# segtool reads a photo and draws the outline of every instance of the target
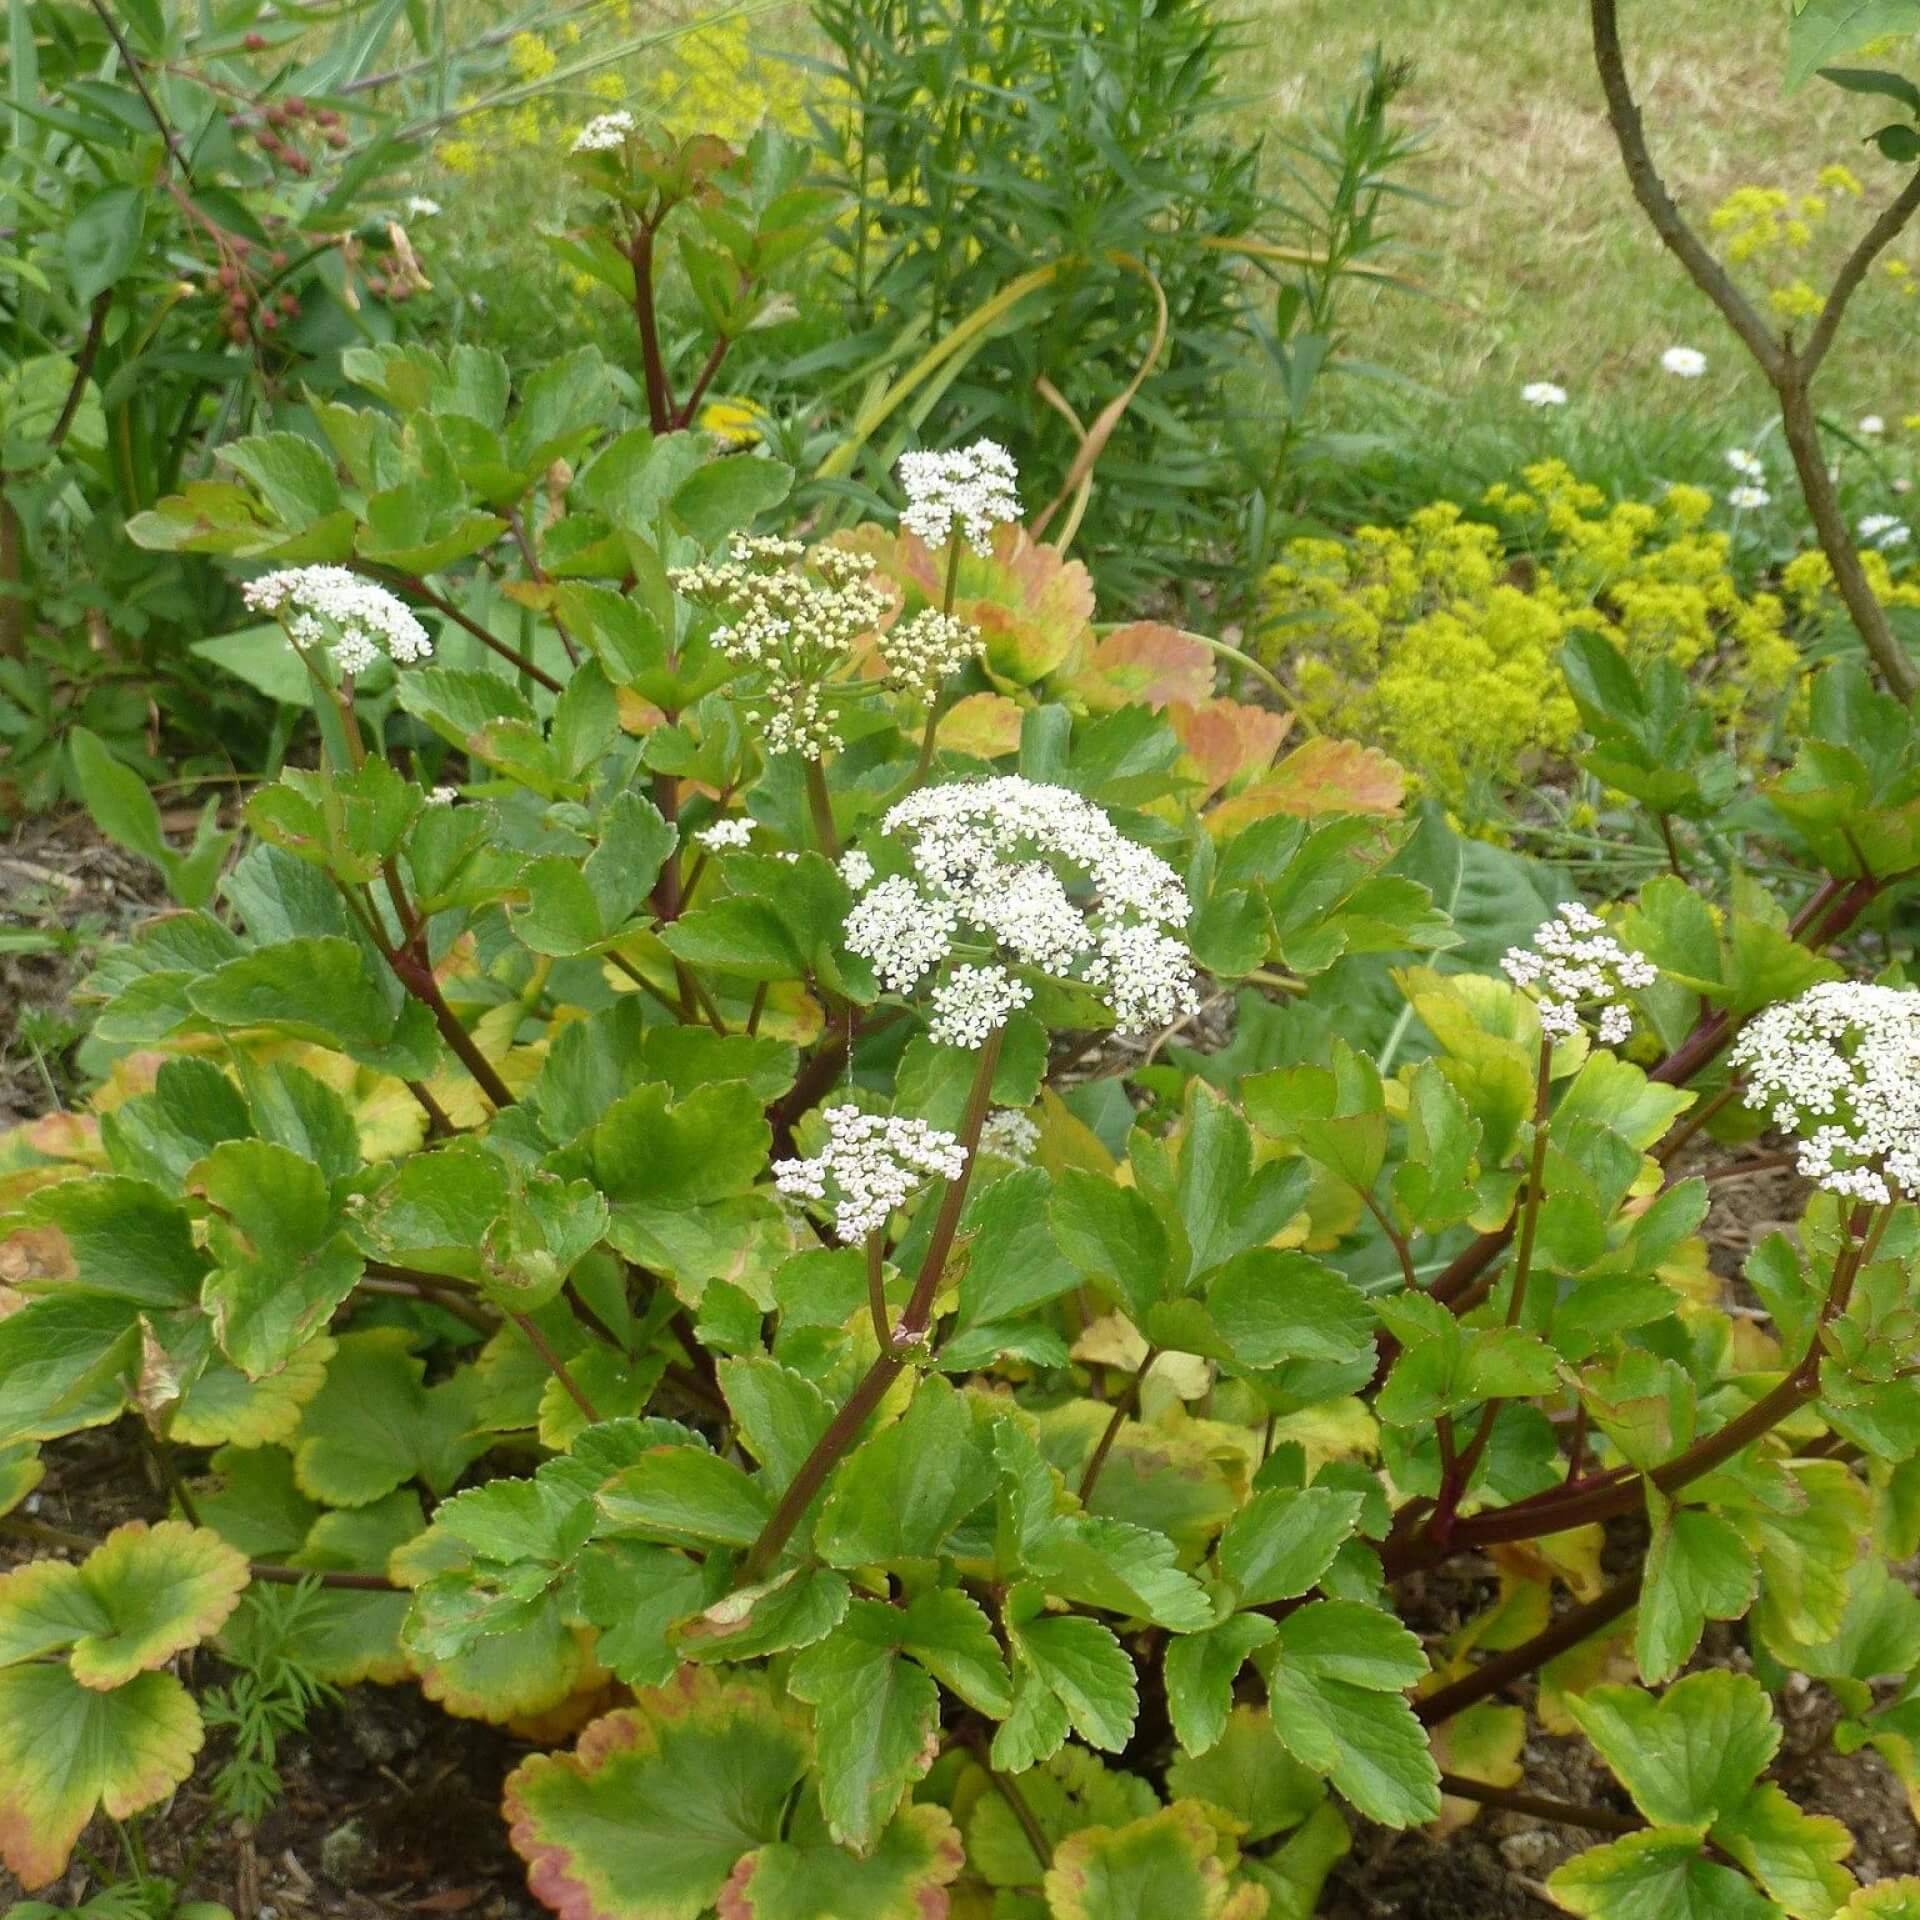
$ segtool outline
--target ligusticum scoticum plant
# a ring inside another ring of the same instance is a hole
[[[1361,1825],[1459,1824],[1483,1804],[1599,1836],[1545,1884],[1575,1914],[1897,1915],[1909,1889],[1856,1891],[1844,1836],[1765,1773],[1782,1731],[1756,1678],[1704,1665],[1710,1621],[1741,1635],[1757,1672],[1827,1690],[1839,1745],[1920,1777],[1920,1604],[1890,1568],[1919,1549],[1920,1353],[1904,999],[1845,985],[1863,918],[1901,937],[1920,749],[1913,715],[1836,661],[1809,688],[1803,748],[1726,813],[1714,723],[1681,684],[1583,635],[1566,668],[1623,833],[1674,866],[1624,899],[1565,908],[1562,875],[1411,811],[1394,763],[1223,693],[1207,643],[1148,621],[1108,631],[1074,557],[996,519],[787,542],[785,467],[626,418],[595,356],[573,355],[514,387],[486,356],[387,347],[343,356],[373,404],[316,409],[327,452],[292,434],[252,450],[245,473],[307,475],[301,488],[210,480],[135,530],[259,576],[295,553],[394,597],[279,601],[308,660],[316,732],[245,805],[246,837],[207,907],[157,916],[103,951],[88,987],[96,1096],[0,1147],[0,1526],[39,1558],[0,1579],[0,1859],[34,1888],[57,1880],[92,1822],[162,1806],[193,1770],[207,1727],[186,1682],[284,1632],[316,1685],[403,1684],[528,1742],[502,1803],[534,1896],[572,1920],[1286,1919],[1311,1913]],[[47,1448],[124,1420],[169,1469],[147,1515],[97,1541],[56,1485],[25,1515]],[[1734,1272],[1709,1210],[1767,1121],[1806,1144],[1817,1188]],[[1525,1765],[1540,1730],[1587,1741],[1638,1811],[1543,1798]],[[942,566],[993,619],[978,660],[929,627],[924,673],[887,651],[901,611],[941,606]],[[390,676],[335,657],[349,632],[398,663]],[[247,1594],[310,1583],[286,1621]]]

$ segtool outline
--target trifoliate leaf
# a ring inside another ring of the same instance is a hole
[[[1716,1670],[1688,1674],[1659,1697],[1630,1687],[1602,1686],[1567,1702],[1576,1720],[1644,1815],[1659,1825],[1704,1829],[1739,1805],[1779,1747],[1781,1734],[1762,1686],[1752,1675]]]
[[[826,1568],[789,1566],[770,1580],[717,1595],[698,1613],[684,1620],[671,1639],[688,1659],[706,1661],[743,1659],[809,1647],[829,1635],[846,1614],[852,1587],[844,1575]]]
[[[1779,1910],[1740,1872],[1706,1859],[1698,1835],[1689,1828],[1657,1827],[1630,1834],[1574,1857],[1552,1875],[1547,1885],[1558,1903],[1570,1912],[1599,1920],[1723,1920],[1778,1920]]]
[[[918,1594],[897,1617],[897,1629],[903,1649],[966,1703],[997,1719],[1010,1710],[1011,1692],[1006,1666],[986,1612],[973,1599],[954,1587]]]
[[[1714,1824],[1712,1841],[1744,1868],[1793,1920],[1827,1920],[1854,1892],[1856,1882],[1841,1864],[1852,1852],[1853,1840],[1845,1825],[1830,1816],[1806,1814],[1773,1782],[1761,1782],[1739,1808]]]
[[[1254,1607],[1304,1594],[1320,1579],[1343,1542],[1356,1531],[1363,1504],[1362,1495],[1311,1487],[1303,1489],[1275,1489],[1255,1495],[1227,1525],[1218,1547],[1221,1570],[1236,1587],[1241,1607]]]
[[[360,1278],[364,1260],[345,1231],[321,1170],[310,1161],[270,1141],[251,1139],[225,1142],[196,1167],[190,1179],[212,1208],[207,1241],[217,1263],[202,1291],[221,1349],[250,1379],[275,1372],[320,1332]]]
[[[1341,1364],[1371,1357],[1375,1318],[1365,1298],[1339,1273],[1306,1255],[1262,1247],[1241,1254],[1227,1263],[1213,1279],[1208,1294],[1208,1311],[1237,1364],[1259,1370],[1293,1359]]]
[[[709,1670],[690,1668],[587,1727],[572,1752],[531,1756],[509,1775],[503,1797],[512,1846],[528,1862],[530,1888],[548,1907],[584,1920],[694,1920],[712,1906],[744,1857],[781,1839],[789,1797],[807,1771],[804,1734],[759,1679],[723,1678]]]
[[[1752,1603],[1758,1575],[1753,1556],[1731,1523],[1701,1510],[1670,1508],[1658,1519],[1649,1549],[1636,1629],[1636,1659],[1644,1682],[1659,1685],[1677,1673],[1697,1647],[1706,1619],[1739,1619]]]
[[[702,1563],[665,1547],[618,1539],[596,1542],[580,1562],[579,1604],[586,1619],[600,1630],[594,1650],[596,1659],[633,1688],[663,1686],[679,1664],[668,1633],[713,1599],[711,1575]]]
[[[1101,1623],[1080,1615],[1045,1613],[1042,1591],[1029,1585],[1010,1594],[1006,1619],[1009,1638],[1018,1660],[1057,1698],[1072,1728],[1092,1746],[1118,1752],[1130,1738],[1138,1705],[1134,1666],[1115,1635]]]
[[[599,1491],[598,1500],[605,1530],[680,1546],[750,1546],[773,1514],[773,1500],[768,1488],[731,1461],[698,1448],[673,1445],[654,1447],[617,1474]]]
[[[250,1576],[247,1561],[211,1530],[170,1520],[151,1526],[138,1520],[117,1528],[78,1565],[53,1561],[29,1562],[0,1578],[0,1665],[66,1649],[74,1679],[90,1689],[109,1690],[210,1636],[232,1612]]]
[[[1362,1812],[1385,1825],[1403,1826],[1433,1819],[1439,1812],[1438,1774],[1425,1734],[1402,1691],[1427,1671],[1418,1641],[1399,1622],[1377,1608],[1346,1601],[1318,1601],[1283,1619],[1277,1639],[1260,1653],[1275,1732],[1298,1761],[1326,1777]]]
[[[936,1374],[921,1378],[905,1414],[854,1451],[834,1473],[816,1530],[815,1548],[831,1564],[845,1567],[896,1562],[935,1554],[950,1530],[992,1494],[995,1478],[992,1451],[965,1398]]]
[[[1168,1640],[1164,1657],[1164,1673],[1170,1717],[1184,1756],[1203,1756],[1216,1745],[1228,1727],[1234,1684],[1247,1656],[1273,1638],[1278,1629],[1273,1620],[1256,1612],[1231,1616],[1217,1626]]]
[[[161,1800],[188,1777],[202,1740],[201,1715],[181,1682],[169,1673],[144,1671],[122,1686],[102,1691],[81,1686],[64,1664],[29,1664],[0,1670],[0,1725],[31,1730],[31,1737],[10,1739],[0,1751],[0,1861],[29,1889],[44,1885],[64,1871],[74,1845],[99,1806],[119,1819]]]
[[[859,1601],[829,1637],[806,1649],[793,1663],[788,1684],[795,1696],[812,1704],[820,1799],[833,1839],[864,1854],[898,1807],[908,1787],[926,1773],[937,1752],[939,1690],[930,1676],[898,1651],[895,1610],[881,1602]]]
[[[1203,1757],[1177,1756],[1167,1771],[1167,1785],[1176,1796],[1208,1802],[1233,1818],[1243,1842],[1250,1844],[1300,1825],[1326,1800],[1326,1788],[1320,1776],[1293,1758],[1278,1737],[1267,1710],[1243,1705],[1232,1710],[1222,1737]]]

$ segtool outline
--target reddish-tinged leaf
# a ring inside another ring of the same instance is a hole
[[[1221,697],[1194,706],[1176,702],[1168,707],[1167,717],[1186,752],[1188,764],[1185,770],[1203,781],[1203,800],[1266,769],[1293,724],[1293,715]]]
[[[1225,840],[1257,821],[1278,813],[1310,818],[1326,814],[1371,814],[1397,818],[1404,800],[1406,781],[1403,768],[1376,749],[1322,736],[1305,742],[1286,757],[1270,775],[1214,808],[1206,820],[1214,839]]]
[[[1143,620],[1120,627],[1094,643],[1086,664],[1074,677],[1074,689],[1082,695],[1091,711],[1106,712],[1131,703],[1143,703],[1156,710],[1177,702],[1190,707],[1209,701],[1214,690],[1214,654],[1204,643],[1174,627]]]
[[[1024,712],[1009,696],[993,693],[978,693],[961,698],[938,722],[937,743],[941,748],[992,761],[1018,751]]]

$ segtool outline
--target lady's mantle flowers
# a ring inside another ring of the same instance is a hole
[[[296,646],[303,649],[331,644],[334,661],[343,674],[361,674],[385,652],[398,664],[412,664],[432,657],[432,641],[415,615],[394,595],[338,565],[320,565],[270,572],[244,584],[241,598],[250,609],[277,617]]]
[[[952,536],[956,521],[977,553],[989,553],[994,525],[1018,521],[1021,509],[1016,487],[1017,469],[1010,453],[996,442],[982,438],[969,447],[941,452],[910,452],[902,455],[896,472],[909,503],[902,513],[900,525],[930,546],[944,546]]]
[[[1070,790],[1006,775],[978,782],[923,789],[892,807],[881,824],[884,835],[904,841],[911,871],[883,877],[857,900],[846,922],[847,945],[872,961],[886,988],[904,994],[953,961],[933,990],[933,1037],[949,1044],[978,1047],[1032,991],[1008,965],[1090,985],[1105,1001],[1122,1033],[1140,1033],[1178,1019],[1197,1007],[1191,958],[1178,930],[1191,910],[1179,878],[1166,862],[1120,833],[1104,811]]]
[[[957,1137],[918,1120],[867,1114],[848,1104],[825,1110],[828,1143],[816,1159],[776,1161],[772,1169],[779,1192],[815,1201],[835,1200],[835,1228],[843,1241],[857,1243],[879,1230],[917,1188],[932,1178],[959,1179],[967,1156]]]
[[[765,688],[765,742],[771,753],[794,752],[814,761],[842,744],[837,725],[840,709],[827,704],[828,685],[847,668],[854,643],[877,627],[891,605],[888,594],[875,582],[873,558],[830,545],[809,552],[797,541],[735,536],[729,563],[672,570],[669,577],[678,593],[726,608],[733,618],[712,631],[712,641],[728,658],[758,674]]]
[[[1566,902],[1536,932],[1532,946],[1510,948],[1502,960],[1502,969],[1517,986],[1534,990],[1542,1029],[1548,1036],[1569,1037],[1578,1031],[1583,1013],[1595,1018],[1599,1039],[1606,1045],[1622,1045],[1631,1034],[1634,1016],[1622,997],[1625,992],[1650,987],[1658,977],[1657,968],[1641,954],[1621,946],[1606,930],[1600,918],[1578,902]]]
[[[1761,1013],[1742,1031],[1728,1059],[1746,1075],[1746,1107],[1770,1110],[1775,1125],[1800,1135],[1799,1171],[1823,1189],[1873,1205],[1920,1194],[1920,992],[1849,982],[1827,982]]]

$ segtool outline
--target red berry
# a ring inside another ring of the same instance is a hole
[[[289,256],[285,251],[276,249],[270,256],[270,263],[274,271],[283,271],[289,263]]]
[[[278,302],[281,312],[290,317],[297,315],[300,309],[297,297],[289,291],[281,295]]]
[[[243,38],[243,47],[250,51],[262,51],[269,45],[264,35],[257,32],[249,32]]]
[[[337,127],[328,130],[326,137],[328,146],[336,151],[345,149],[349,143],[349,137],[345,130]]]
[[[307,111],[307,104],[302,96],[289,96],[284,103],[285,112],[289,117],[297,119],[303,116]]]
[[[258,317],[258,323],[263,330],[270,332],[276,329],[279,323],[279,317],[270,309],[263,309]]]

